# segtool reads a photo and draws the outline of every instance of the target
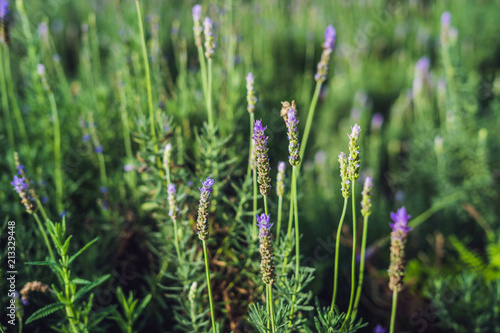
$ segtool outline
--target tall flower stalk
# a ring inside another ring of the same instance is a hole
[[[265,212],[267,215],[268,211],[267,198],[270,193],[271,181],[269,174],[270,170],[270,164],[268,154],[267,142],[268,138],[265,134],[265,130],[267,126],[263,127],[261,120],[255,121],[253,140],[254,149],[254,153],[256,160],[256,169],[257,167],[259,189],[264,199]]]
[[[347,164],[347,158],[344,152],[340,152],[338,158],[340,166],[341,188],[342,194],[344,198],[344,202],[343,206],[342,213],[338,226],[337,230],[335,252],[334,275],[334,283],[332,301],[331,305],[330,312],[333,313],[336,302],[337,290],[338,270],[339,256],[339,251],[340,239],[342,227],[344,220],[350,194],[350,182],[348,169]]]
[[[366,251],[367,232],[368,224],[368,220],[371,213],[372,204],[371,201],[371,197],[373,185],[372,177],[366,177],[364,184],[364,187],[362,192],[361,211],[364,220],[363,223],[363,227],[361,248],[360,261],[360,269],[359,274],[358,283],[354,305],[353,318],[355,318],[357,313],[359,303],[361,296],[361,291],[363,282],[364,274]]]
[[[250,71],[246,77],[247,99],[247,109],[249,113],[250,119],[250,137],[251,137],[249,145],[249,158],[247,172],[247,178],[252,176],[253,198],[253,211],[256,212],[257,210],[257,174],[255,160],[255,154],[253,140],[255,116],[255,108],[257,100],[255,95],[254,84],[254,76]],[[256,216],[254,213],[253,222],[253,236],[256,240],[257,234],[257,223]]]
[[[207,287],[209,296],[209,300],[211,316],[212,328],[215,333],[216,331],[215,318],[211,284],[208,258],[206,242],[209,238],[208,223],[208,217],[210,205],[210,197],[213,190],[210,188],[214,185],[214,180],[208,177],[205,182],[202,182],[202,187],[199,188],[201,193],[200,201],[199,204],[197,221],[198,237],[202,240],[205,264]]]
[[[290,103],[286,101],[282,103],[281,115],[284,119],[286,123],[289,143],[289,162],[292,167],[291,197],[290,204],[290,210],[289,225],[287,233],[287,239],[289,239],[291,230],[292,216],[294,217],[295,223],[296,262],[295,273],[296,281],[294,294],[292,298],[292,307],[295,302],[298,284],[300,261],[300,246],[299,242],[300,238],[298,209],[297,198],[297,180],[301,157],[299,152],[300,146],[299,140],[297,112],[295,102]],[[295,308],[291,308],[290,316],[293,316]]]
[[[318,64],[318,69],[316,75],[315,74],[316,85],[312,100],[309,109],[303,136],[302,145],[300,151],[300,157],[303,159],[308,140],[315,111],[317,103],[321,90],[322,85],[325,80],[328,73],[329,63],[331,59],[331,55],[333,51],[336,39],[336,32],[335,28],[331,24],[326,28],[324,37],[323,50],[320,62]]]
[[[208,17],[206,17],[203,24],[204,26],[204,30],[205,44],[204,42],[205,50],[205,55],[207,59],[208,64],[207,83],[207,93],[206,98],[208,117],[208,121],[212,137],[214,134],[214,127],[212,97],[212,59],[214,55],[215,45],[213,34],[213,24],[212,20]]]
[[[273,225],[270,221],[270,214],[261,214],[261,217],[257,216],[257,220],[259,229],[259,237],[260,245],[259,249],[261,254],[261,269],[262,279],[266,286],[266,296],[267,309],[271,324],[271,329],[273,333],[275,332],[274,317],[274,307],[272,295],[272,286],[276,279],[274,260],[274,253],[272,243],[270,230]]]
[[[398,293],[402,288],[405,266],[404,268],[405,245],[407,234],[411,229],[408,225],[408,220],[412,217],[406,213],[406,207],[402,207],[395,213],[391,212],[391,219],[395,222],[390,224],[392,229],[391,236],[391,244],[390,265],[388,271],[389,279],[390,277],[389,287],[393,292],[392,309],[390,323],[390,333],[394,332],[395,319],[397,308],[397,301]]]
[[[359,146],[357,142],[362,128],[356,124],[351,127],[352,133],[348,134],[349,138],[349,145],[348,170],[351,187],[352,203],[352,216],[353,222],[352,235],[353,239],[352,244],[351,279],[351,292],[348,310],[342,326],[345,326],[349,322],[353,307],[355,294],[355,289],[356,285],[355,280],[356,265],[357,231],[356,209],[355,190],[355,183],[359,176],[360,162],[360,155]]]
[[[278,219],[277,223],[276,242],[276,243],[278,247],[281,227],[282,217],[282,212],[283,198],[285,191],[285,174],[286,166],[285,162],[280,162],[278,163],[278,167],[277,180],[276,191],[278,198]]]
[[[201,21],[202,13],[202,9],[201,5],[197,4],[198,5],[193,6],[192,10],[193,24],[193,29],[195,44],[197,48],[198,53],[198,57],[200,65],[200,69],[202,80],[202,85],[205,98],[207,105],[207,111],[208,109],[208,97],[206,61],[204,55],[202,37],[203,29]]]

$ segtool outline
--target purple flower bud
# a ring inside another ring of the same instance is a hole
[[[352,139],[358,139],[361,131],[361,127],[357,124],[353,125],[355,126],[351,126],[351,130],[352,130],[350,137]]]
[[[174,194],[176,193],[176,189],[174,184],[168,184],[167,188],[167,192],[170,194]]]
[[[256,158],[256,162],[258,178],[257,180],[259,184],[260,192],[263,196],[269,195],[270,191],[270,187],[271,180],[269,176],[270,166],[268,154],[267,141],[268,137],[266,136],[264,132],[267,127],[263,127],[261,120],[257,120],[254,125],[253,146],[254,154]]]
[[[270,230],[273,225],[270,221],[270,214],[267,215],[263,213],[263,214],[257,216],[257,223],[259,230],[259,237],[260,245],[259,249],[261,254],[261,266],[262,280],[267,284],[274,284],[276,275],[275,272],[274,259],[273,246],[272,246]]]
[[[382,127],[384,120],[384,119],[383,115],[379,113],[375,113],[372,118],[371,125],[372,129],[376,131],[380,130],[381,126]]]
[[[123,168],[125,172],[129,172],[134,170],[135,168],[134,164],[128,164],[124,165],[124,168]]]
[[[204,27],[204,31],[205,41],[204,45],[205,47],[205,55],[207,59],[208,59],[212,58],[214,54],[215,44],[213,36],[213,24],[212,20],[208,17],[206,17],[203,23]]]
[[[374,328],[373,333],[386,333],[386,329],[385,329],[379,324]]]
[[[406,209],[404,206],[402,208],[398,209],[396,213],[392,212],[391,211],[390,217],[395,222],[390,224],[390,225],[393,230],[393,234],[397,234],[398,237],[406,236],[407,232],[411,230],[411,227],[407,227],[408,221],[411,217],[411,215],[407,214]]]
[[[37,67],[37,71],[38,75],[42,76],[45,75],[45,66],[42,64],[38,64]]]
[[[9,12],[8,8],[9,4],[9,1],[4,0],[0,0],[0,20],[4,20],[7,16]]]
[[[82,138],[82,139],[84,142],[88,142],[90,140],[90,136],[87,134],[85,134]]]
[[[38,25],[38,33],[40,38],[45,39],[47,37],[48,31],[48,26],[46,22],[43,22]]]
[[[192,6],[192,11],[193,21],[199,21],[201,20],[202,12],[202,8],[200,4],[199,4]]]
[[[253,75],[250,71],[246,77],[247,98],[247,109],[249,113],[253,113],[254,112],[257,99],[255,95],[254,84],[254,77]]]
[[[108,192],[108,188],[104,186],[103,185],[100,189],[100,192],[103,193],[103,194]]]
[[[28,184],[25,183],[25,178],[23,177],[20,178],[15,175],[14,174],[13,181],[11,184],[14,188],[15,191],[19,194],[21,194],[21,192],[27,189],[28,189]]]
[[[96,147],[95,150],[96,153],[101,154],[103,151],[103,147],[104,146],[100,145]]]
[[[452,17],[450,12],[447,11],[443,13],[441,17],[441,26],[444,28],[448,28],[451,22]]]
[[[324,36],[325,40],[324,45],[325,48],[333,49],[335,41],[336,41],[336,32],[335,28],[331,25],[328,25],[325,31],[325,35]]]
[[[24,166],[23,165],[19,165],[17,166],[18,174],[19,175],[21,175],[22,174],[24,170]]]
[[[415,66],[415,72],[421,74],[422,77],[426,75],[428,73],[430,66],[430,60],[426,55],[418,60]]]
[[[286,168],[286,163],[282,161],[281,160],[278,164],[278,171],[281,172],[285,172]]]

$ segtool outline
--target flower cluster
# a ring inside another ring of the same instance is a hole
[[[428,57],[424,56],[418,60],[415,66],[415,72],[413,84],[413,91],[414,95],[418,95],[421,92],[424,85],[429,85],[430,77],[430,71],[429,73],[430,65],[430,61]]]
[[[263,213],[261,215],[257,215],[257,224],[259,228],[259,237],[260,245],[259,249],[261,254],[261,266],[262,280],[267,284],[273,284],[276,280],[275,268],[274,263],[274,259],[273,246],[272,246],[270,230],[273,225],[270,221],[270,214],[267,215]]]
[[[28,305],[29,295],[30,293],[35,292],[45,293],[51,291],[52,291],[49,286],[43,283],[38,281],[35,281],[31,282],[31,281],[26,283],[20,292],[23,305]]]
[[[297,166],[300,162],[300,150],[299,135],[297,125],[298,123],[296,107],[294,100],[291,104],[286,101],[282,103],[281,115],[284,119],[288,130],[289,150],[289,163],[293,166]]]
[[[250,71],[246,77],[247,98],[247,109],[249,113],[254,113],[257,100],[256,95],[255,97],[254,82],[254,77],[253,75]]]
[[[362,216],[366,218],[367,217],[371,214],[372,203],[371,202],[371,196],[372,192],[373,182],[371,177],[366,177],[364,184],[364,187],[362,192],[361,211]]]
[[[361,129],[359,125],[355,124],[355,125],[351,127],[352,133],[348,134],[349,138],[349,147],[348,168],[349,176],[352,182],[353,181],[357,180],[359,176],[360,162],[360,154],[359,147],[357,142]]]
[[[323,44],[323,50],[320,62],[318,64],[317,68],[317,72],[315,75],[315,80],[318,82],[324,82],[326,79],[329,64],[333,50],[336,38],[336,32],[335,28],[330,24],[325,31],[325,41]]]
[[[340,165],[341,189],[343,197],[347,199],[350,195],[350,189],[351,189],[350,185],[351,181],[350,181],[347,163],[347,158],[344,152],[340,152],[338,156],[338,160]]]
[[[168,196],[169,208],[169,215],[174,221],[175,219],[176,221],[179,210],[176,198],[176,190],[175,185],[171,183],[167,187]]]
[[[203,29],[201,25],[201,21],[202,9],[201,5],[198,4],[192,7],[192,13],[194,24],[193,31],[194,29],[194,35],[195,43],[197,47],[202,47],[202,33]]]
[[[277,195],[280,197],[284,195],[285,189],[285,177],[286,163],[282,161],[278,163],[277,184],[276,189]]]
[[[8,22],[7,17],[9,13],[8,7],[9,5],[9,1],[4,0],[0,0],[0,44],[8,43]]]
[[[267,127],[263,127],[260,119],[255,122],[254,128],[253,143],[258,175],[258,181],[261,195],[265,196],[269,195],[271,186],[271,180],[269,174],[270,170],[270,166],[268,154],[267,141],[268,137],[266,136],[264,132]]]
[[[407,234],[411,229],[408,225],[408,221],[411,216],[407,214],[405,207],[401,207],[396,213],[391,212],[391,219],[395,222],[390,224],[392,229],[391,236],[391,244],[390,265],[388,270],[388,274],[390,278],[389,287],[392,291],[400,292],[402,285],[402,281],[404,277],[404,250]]]
[[[26,210],[29,214],[33,214],[37,207],[35,202],[34,195],[35,197],[34,191],[31,187],[27,175],[25,174],[24,167],[19,164],[17,155],[16,153],[15,158],[18,172],[18,175],[13,175],[13,180],[10,184],[14,187],[14,189],[18,194],[23,204],[26,208]]]
[[[204,241],[208,239],[209,234],[208,229],[208,216],[210,204],[210,197],[212,190],[211,188],[215,181],[209,177],[207,177],[206,181],[201,183],[203,186],[199,188],[201,192],[201,194],[198,211],[197,223],[198,235],[200,239]]]
[[[167,143],[165,146],[164,150],[163,159],[163,166],[165,170],[168,170],[170,166],[171,159],[172,145],[171,143]]]
[[[205,50],[205,55],[207,59],[209,59],[213,57],[215,48],[215,44],[213,36],[213,24],[211,19],[207,17],[206,17],[204,21],[204,28],[205,44],[204,42]]]

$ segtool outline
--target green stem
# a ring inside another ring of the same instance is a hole
[[[121,85],[121,74],[122,73],[118,72],[118,87],[120,98],[120,113],[121,113],[123,136],[125,149],[127,158],[129,161],[133,159],[131,144],[130,133],[130,126],[128,118],[127,109],[127,104],[126,95],[124,89]]]
[[[338,226],[337,231],[336,242],[335,253],[334,276],[334,284],[332,301],[330,311],[330,313],[332,313],[336,302],[338,278],[338,271],[339,255],[340,241],[342,226],[344,221],[345,215],[347,208],[348,202],[348,198],[345,198],[341,217]]]
[[[272,284],[267,285],[267,286],[269,297],[268,299],[270,316],[271,320],[271,324],[272,332],[275,333],[274,313],[274,308],[272,292]]]
[[[352,259],[351,266],[352,264],[351,275],[351,292],[348,310],[347,314],[344,321],[343,326],[349,321],[352,310],[354,298],[355,288],[355,281],[356,263],[355,258],[356,260],[356,242],[357,238],[356,225],[356,212],[355,189],[355,180],[351,178],[352,188],[351,187],[352,195],[352,204],[353,232],[352,255]]]
[[[209,127],[211,131],[211,135],[213,138],[214,132],[214,122],[213,117],[212,96],[212,60],[210,57],[208,60],[208,73],[207,77],[208,79],[207,100],[207,105],[208,119]]]
[[[270,322],[271,321],[270,318],[271,317],[270,310],[270,304],[269,289],[267,284],[265,284],[265,290],[266,294],[265,298],[266,302],[266,309],[269,320],[267,322],[267,330],[269,330],[271,325]]]
[[[367,215],[364,219],[363,225],[362,240],[361,246],[360,263],[360,267],[358,283],[354,305],[353,318],[355,318],[357,313],[359,303],[361,295],[361,291],[364,277],[365,259],[366,251],[367,231],[368,223],[368,217]]]
[[[7,131],[9,146],[11,151],[15,151],[15,145],[14,134],[11,121],[10,112],[7,94],[7,86],[5,80],[3,54],[3,44],[0,48],[0,52],[1,60],[0,68],[1,74],[0,72],[1,79],[0,77],[1,83],[1,97],[2,107],[4,111],[5,121],[4,123]]]
[[[253,235],[254,239],[257,239],[258,230],[257,229],[257,195],[258,197],[257,188],[257,172],[255,168],[253,170],[253,213],[254,211],[253,218]]]
[[[179,262],[180,267],[183,267],[184,269],[184,264],[182,260],[179,243],[178,236],[177,218],[173,218],[174,230],[174,236],[175,246]]]
[[[144,30],[140,4],[139,0],[136,0],[136,5],[139,25],[141,37],[142,51],[143,60],[145,69],[145,74],[146,84],[148,99],[148,104],[150,120],[150,127],[151,133],[155,147],[157,146],[156,137],[155,124],[156,124],[154,112],[153,108],[152,93],[150,74],[150,70],[147,53],[146,43],[144,34]]]
[[[289,218],[287,232],[286,238],[286,242],[291,243],[291,233],[293,221],[293,217],[294,199],[293,187],[292,185],[290,196]],[[286,268],[288,264],[288,258],[291,251],[290,246],[289,244],[287,247],[288,252],[285,255],[283,267],[283,272],[281,273],[285,274],[286,272]],[[292,174],[292,183],[293,181],[293,172]]]
[[[208,290],[210,307],[211,316],[212,328],[214,333],[216,332],[215,318],[213,301],[212,294],[211,284],[210,279],[209,264],[208,260],[207,251],[206,241],[204,239],[203,242],[203,247],[205,263],[206,273],[207,286]]]
[[[254,122],[254,117],[255,117],[253,113],[250,113],[250,131],[249,150],[249,158],[247,170],[247,178],[250,178],[251,176],[252,167],[251,162],[251,157],[253,150],[253,138],[252,140],[254,129],[253,130]]]
[[[276,247],[278,247],[279,243],[279,239],[281,227],[282,217],[282,208],[283,196],[279,196],[278,207],[277,222],[276,241]]]
[[[7,88],[10,99],[12,106],[13,112],[23,139],[25,143],[29,148],[29,143],[25,125],[17,100],[14,89],[14,80],[13,82],[11,71],[10,56],[8,47],[5,47],[2,53],[4,57],[4,68],[3,66],[5,82],[8,82]]]
[[[390,329],[389,333],[393,333],[394,331],[395,320],[396,316],[397,306],[397,301],[398,293],[397,291],[393,291],[392,307],[390,323]]]
[[[199,62],[200,62],[200,68],[202,79],[202,85],[205,98],[206,101],[207,99],[207,76],[205,58],[203,53],[203,49],[201,45],[200,45],[198,46],[197,46]]]
[[[264,204],[265,214],[268,215],[268,208],[267,199],[267,195],[265,195],[263,196],[264,200]]]
[[[55,258],[46,233],[44,228],[39,218],[37,213],[35,212],[33,215],[36,221],[41,233],[47,248],[50,256],[53,261],[56,262]]]
[[[62,200],[63,202],[63,184],[62,173],[61,150],[61,137],[59,120],[58,111],[55,99],[54,93],[50,90],[48,92],[53,122],[54,149],[55,171],[56,192],[57,202],[57,208],[59,213],[64,211]]]
[[[317,103],[319,96],[321,90],[322,82],[317,82],[316,85],[313,97],[309,109],[305,127],[304,134],[301,145],[300,150],[300,154],[301,162],[299,163],[302,163],[310,131]]]
[[[296,297],[298,288],[299,277],[300,257],[300,246],[299,241],[300,237],[298,215],[297,192],[297,185],[296,187],[297,179],[298,167],[293,165],[292,174],[292,192],[294,212],[295,222],[295,235],[296,259],[295,276],[295,280],[294,293],[292,297],[292,303],[290,313],[290,320],[294,319],[293,318],[294,310],[294,305],[296,301]]]

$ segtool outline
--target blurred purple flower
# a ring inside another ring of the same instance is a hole
[[[390,223],[390,225],[393,230],[394,236],[400,238],[406,236],[407,232],[411,230],[411,227],[407,227],[408,221],[411,217],[411,215],[407,214],[406,208],[404,206],[399,209],[398,209],[396,213],[392,212],[391,212],[390,216],[394,223]]]
[[[17,193],[20,194],[20,193],[28,188],[28,184],[25,183],[25,178],[23,177],[19,178],[18,176],[14,175],[13,179],[13,183],[12,181],[11,184],[14,188]]]
[[[441,17],[441,24],[443,28],[448,28],[451,22],[452,17],[450,12],[447,11],[443,13]]]
[[[125,164],[123,169],[124,169],[125,172],[129,172],[134,170],[135,168],[134,164]]]
[[[374,328],[373,333],[386,333],[386,329],[384,328],[379,324]]]
[[[199,21],[201,20],[202,12],[202,8],[200,4],[198,4],[192,7],[192,11],[193,21]]]
[[[82,139],[84,142],[88,142],[90,140],[90,136],[87,134],[85,134],[82,138]]]
[[[96,153],[101,154],[103,151],[103,147],[104,146],[100,145],[96,147],[95,150]]]
[[[4,20],[8,14],[9,12],[8,7],[9,5],[9,1],[4,0],[0,0],[0,20]]]
[[[383,115],[379,113],[375,113],[372,118],[371,125],[372,129],[375,130],[380,130],[381,126],[382,127],[384,120],[384,119]]]

